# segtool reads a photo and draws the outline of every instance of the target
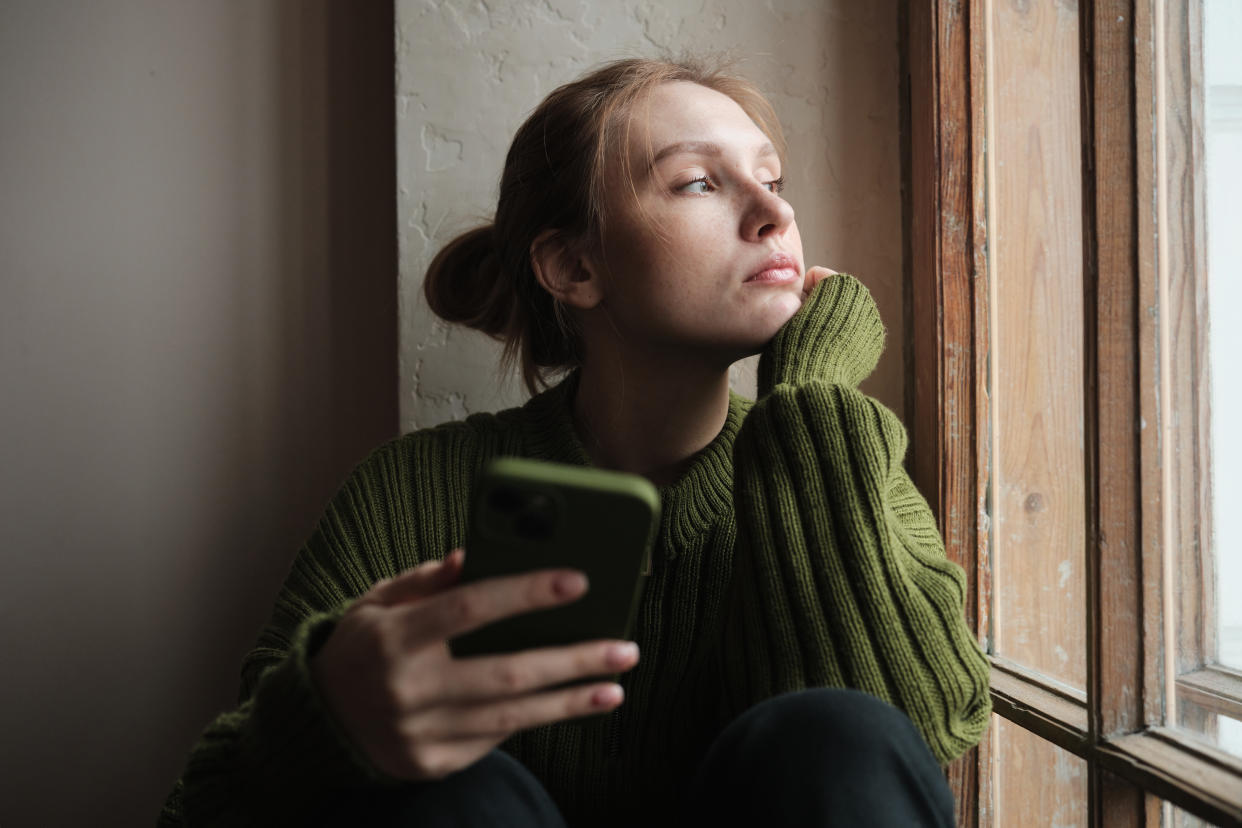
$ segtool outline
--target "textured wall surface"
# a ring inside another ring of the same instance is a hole
[[[601,61],[628,56],[722,51],[740,59],[735,70],[756,82],[772,99],[790,140],[787,197],[796,209],[808,262],[852,272],[872,288],[890,332],[886,355],[865,388],[900,413],[902,409],[901,253],[897,3],[848,0],[722,0],[624,0],[604,3],[581,0],[442,0],[397,0],[398,209],[400,250],[400,400],[403,429],[411,429],[520,402],[524,397],[518,382],[497,375],[498,346],[480,334],[441,323],[428,311],[420,289],[425,268],[438,248],[456,234],[492,216],[504,154],[519,123],[549,91]],[[745,392],[754,383],[738,370],[736,385]]]

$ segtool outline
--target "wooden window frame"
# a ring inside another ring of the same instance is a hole
[[[1087,762],[1089,819],[1091,826],[1159,825],[1161,798],[1215,824],[1242,824],[1242,759],[1203,745],[1162,722],[1168,693],[1178,692],[1213,710],[1237,714],[1242,698],[1234,671],[1209,665],[1177,678],[1176,686],[1166,678],[1164,644],[1175,608],[1165,603],[1164,581],[1177,577],[1165,552],[1183,542],[1191,522],[1162,514],[1161,497],[1170,475],[1167,434],[1137,424],[1163,422],[1157,396],[1160,323],[1143,309],[1161,306],[1155,215],[1144,182],[1152,182],[1157,155],[1136,136],[1154,134],[1156,116],[1149,104],[1157,67],[1153,14],[1160,14],[1151,0],[1080,0],[1080,52],[1086,482],[1088,679],[1085,694],[1068,690],[1017,664],[993,656],[992,690],[995,712]],[[950,555],[968,573],[967,619],[990,652],[990,589],[987,497],[989,458],[988,366],[989,314],[985,132],[986,69],[985,30],[988,0],[903,0],[900,6],[907,351],[906,417],[911,431],[910,473],[938,516]],[[987,740],[948,768],[962,826],[990,825],[1004,821],[991,812],[990,747]],[[1203,512],[1201,496],[1190,508]]]
[[[1176,680],[1177,691],[1179,695],[1212,712],[1242,719],[1242,672],[1221,665],[1211,664],[1198,670],[1180,675]]]

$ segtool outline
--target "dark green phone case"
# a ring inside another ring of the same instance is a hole
[[[586,573],[591,587],[583,598],[570,604],[509,617],[454,638],[449,644],[455,657],[508,652],[605,638],[629,639],[659,522],[659,496],[654,486],[644,478],[632,474],[516,458],[500,458],[489,463],[475,488],[461,582],[550,568],[574,568]]]

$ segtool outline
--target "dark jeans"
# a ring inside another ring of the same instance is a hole
[[[942,771],[911,721],[897,709],[859,691],[813,689],[771,698],[752,707],[727,726],[708,749],[684,798],[682,825],[691,826],[953,826],[954,804]],[[552,799],[530,772],[508,755],[496,749],[471,767],[438,781],[355,798],[325,824],[470,828],[474,826],[564,828],[565,822]]]

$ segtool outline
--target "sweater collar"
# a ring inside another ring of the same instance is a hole
[[[673,559],[732,510],[732,452],[735,439],[746,413],[753,402],[731,391],[729,407],[724,425],[715,438],[695,455],[686,471],[673,483],[658,487],[661,504],[661,527],[657,543],[666,559]],[[530,456],[552,461],[582,466],[593,465],[573,423],[571,404],[577,389],[578,374],[575,370],[559,383],[531,399],[523,408],[528,423],[527,448]]]

